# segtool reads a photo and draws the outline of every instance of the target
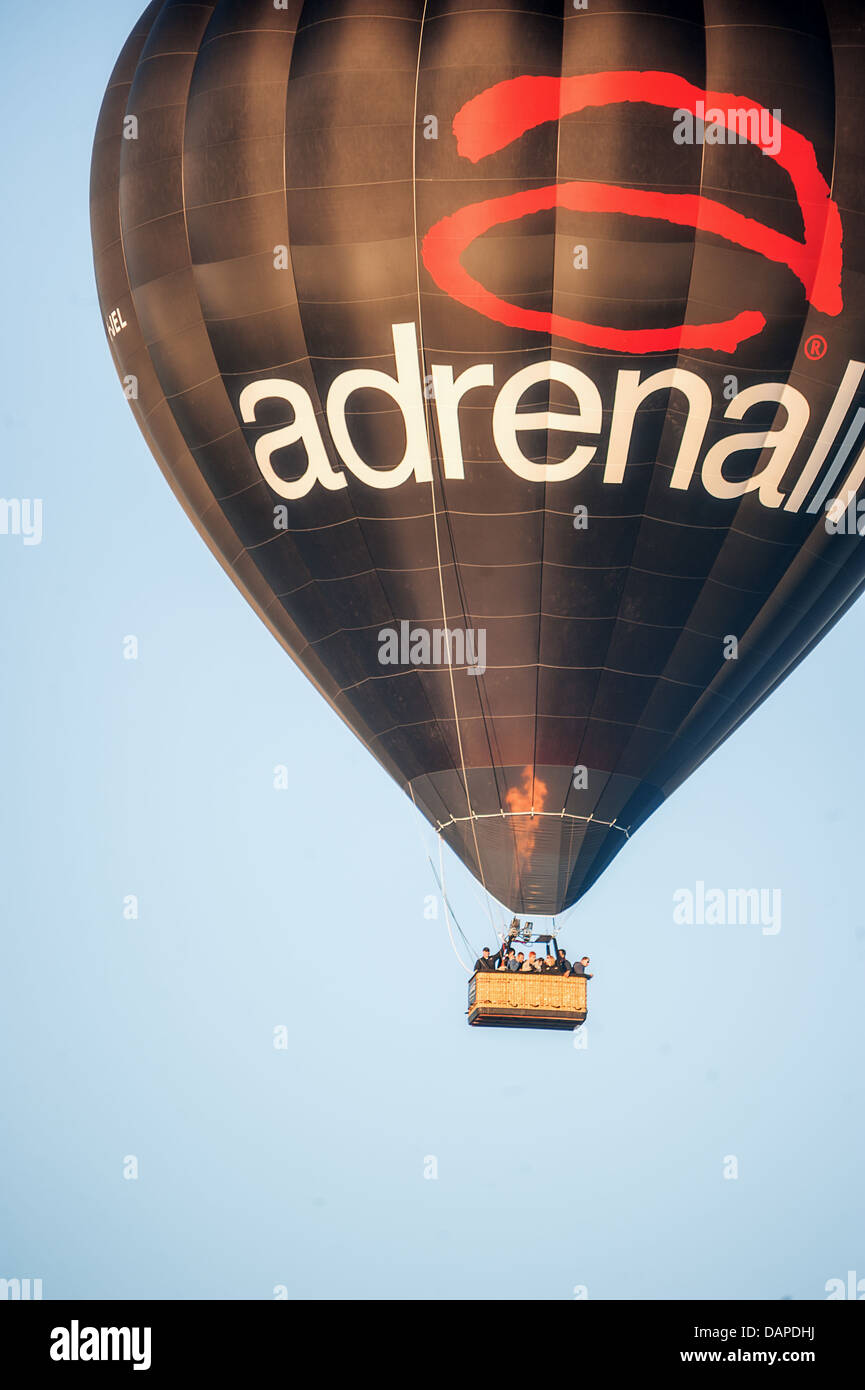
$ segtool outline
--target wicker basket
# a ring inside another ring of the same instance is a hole
[[[563,976],[551,973],[494,971],[490,972],[478,971],[469,982],[469,1021],[470,1025],[572,1028],[585,1021],[587,1009],[587,978],[580,976]]]

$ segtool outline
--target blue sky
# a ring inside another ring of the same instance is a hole
[[[567,922],[563,943],[594,961],[585,1048],[566,1035],[467,1029],[464,979],[439,920],[423,915],[436,886],[425,855],[435,847],[404,796],[332,714],[248,608],[184,517],[136,429],[114,375],[96,301],[89,246],[88,183],[91,137],[104,86],[139,4],[93,0],[85,7],[4,6],[0,11],[7,206],[2,248],[6,274],[0,417],[3,496],[44,500],[43,543],[0,535],[3,669],[2,875],[0,1277],[42,1278],[45,1297],[271,1298],[280,1286],[292,1297],[529,1298],[765,1298],[821,1299],[827,1279],[865,1272],[861,1005],[865,964],[865,916],[859,882],[865,606],[855,607],[804,665],[641,831]],[[695,885],[781,888],[782,930],[675,925],[672,894]],[[475,887],[449,855],[446,876],[458,917],[479,948],[486,918]],[[278,764],[290,768],[287,791],[272,786]],[[138,660],[123,660],[127,635],[139,639]],[[124,898],[138,896],[138,920],[124,919]],[[138,1159],[138,1179],[123,1178],[128,1155]]]

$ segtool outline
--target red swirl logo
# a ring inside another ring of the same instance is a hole
[[[804,239],[801,243],[702,195],[674,195],[593,182],[567,182],[471,204],[441,219],[427,233],[422,244],[423,263],[438,287],[457,302],[503,325],[545,333],[592,347],[630,353],[649,353],[687,348],[731,352],[767,325],[759,310],[746,310],[727,320],[703,324],[681,324],[659,329],[620,329],[583,322],[554,313],[521,308],[491,293],[464,269],[460,258],[472,243],[490,229],[557,206],[583,212],[619,213],[699,228],[789,267],[801,282],[812,307],[833,317],[841,312],[842,231],[839,211],[819,170],[813,145],[797,132],[776,121],[777,153],[764,138],[763,118],[772,114],[744,97],[699,89],[673,73],[616,71],[567,78],[523,76],[494,85],[464,104],[452,124],[459,154],[474,163],[502,149],[534,127],[589,107],[639,102],[697,114],[698,101],[730,131],[753,141],[789,174],[803,218]]]

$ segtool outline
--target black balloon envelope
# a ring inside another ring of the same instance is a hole
[[[566,0],[509,7],[494,0],[245,0],[193,5],[154,0],[130,35],[108,85],[95,137],[91,217],[100,303],[114,361],[140,429],[186,512],[242,593],[307,676],[492,895],[518,913],[555,914],[580,898],[649,815],[760,703],[859,595],[865,573],[857,500],[865,477],[865,139],[865,20],[860,3],[746,0]]]

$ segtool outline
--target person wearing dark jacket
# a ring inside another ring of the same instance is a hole
[[[507,958],[505,968],[510,972],[516,972],[520,970],[521,966],[516,954],[514,948],[510,948],[507,954]]]
[[[552,954],[548,953],[541,962],[541,969],[544,974],[558,973],[558,964],[556,959]]]
[[[496,970],[496,962],[501,958],[501,949],[493,956],[490,955],[490,948],[485,947],[482,952],[482,956],[477,959],[474,966],[475,972],[489,972]]]
[[[567,976],[571,974],[572,968],[570,963],[566,958],[564,949],[559,948],[557,954],[557,967],[560,974]]]
[[[589,963],[589,957],[583,957],[581,960],[575,963],[572,968],[572,973],[578,976],[582,976],[588,979],[593,977],[585,968]]]

